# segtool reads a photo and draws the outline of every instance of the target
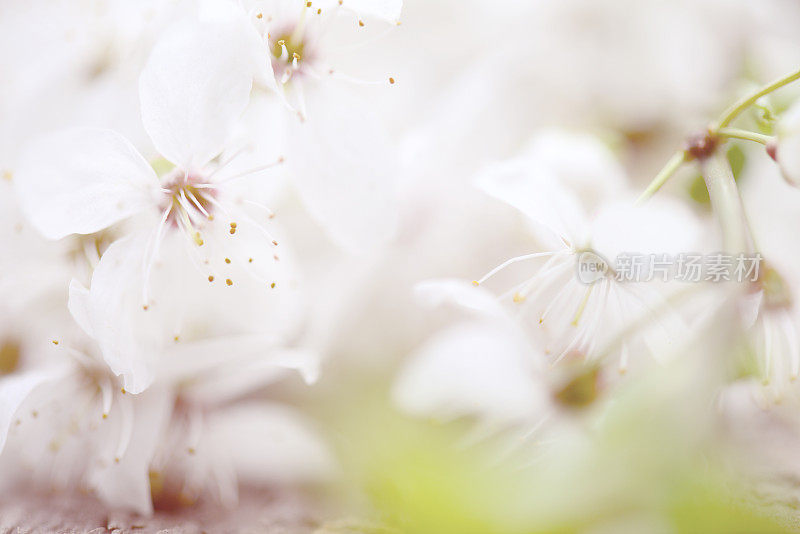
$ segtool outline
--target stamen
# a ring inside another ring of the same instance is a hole
[[[772,348],[773,342],[771,325],[767,323],[763,323],[764,329],[764,378],[763,382],[766,386],[770,381],[771,363],[772,355]]]
[[[125,400],[120,400],[121,414],[121,427],[120,438],[114,459],[117,464],[124,456],[130,443],[133,430],[133,414],[132,401],[126,397]]]
[[[797,331],[791,319],[784,311],[781,315],[781,320],[783,324],[783,330],[787,343],[790,356],[790,367],[791,373],[790,378],[792,381],[796,380],[800,371],[800,348],[798,345]]]
[[[585,309],[595,284],[591,284],[588,288],[581,302],[574,318],[571,324],[577,327],[581,317]]]
[[[108,379],[103,379],[100,384],[100,387],[102,395],[102,418],[105,419],[108,417],[112,405],[113,395],[111,383]]]
[[[518,262],[530,259],[541,257],[551,256],[557,252],[545,252],[543,253],[537,253],[524,255],[509,259],[493,269],[477,281],[473,281],[473,285],[477,286],[483,283],[507,267]]]
[[[170,213],[172,209],[173,203],[170,203],[164,211],[161,218],[158,226],[156,230],[156,236],[153,247],[146,256],[147,260],[143,282],[143,302],[145,303],[149,302],[149,298],[148,287],[151,274],[163,237],[163,232]]]

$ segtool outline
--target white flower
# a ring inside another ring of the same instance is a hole
[[[267,92],[254,90],[241,138],[254,148],[254,154],[264,160],[274,159],[276,154],[286,156],[285,174],[300,194],[306,209],[335,242],[351,251],[362,252],[383,244],[393,235],[397,222],[397,184],[399,176],[396,149],[386,127],[366,102],[373,86],[390,86],[395,80],[386,72],[378,82],[364,82],[343,73],[336,61],[351,59],[353,51],[375,39],[372,26],[382,30],[399,15],[402,2],[394,0],[383,2],[342,2],[327,0],[308,4],[297,0],[280,0],[272,2],[252,2],[243,7],[229,2],[217,3],[206,17],[215,21],[230,20],[243,27],[243,39],[247,44],[246,54],[253,63],[255,88],[267,88]],[[364,16],[364,20],[353,18],[354,11]]]
[[[150,477],[152,497],[157,509],[168,509],[192,504],[200,498],[209,497],[227,506],[235,506],[240,484],[258,487],[266,487],[276,484],[316,483],[327,480],[335,470],[332,456],[316,431],[300,413],[287,407],[265,402],[245,401],[228,406],[210,408],[194,405],[179,396],[167,431],[150,465]]]
[[[542,377],[544,358],[539,352],[528,344],[524,336],[506,316],[490,293],[470,287],[468,283],[452,280],[434,280],[418,284],[416,291],[419,299],[436,308],[446,304],[462,306],[470,311],[469,316],[435,334],[413,353],[397,378],[393,387],[393,400],[404,412],[423,417],[432,417],[446,421],[469,415],[477,416],[483,424],[492,426],[513,423],[526,423],[531,426],[539,422],[552,410],[546,384]]]
[[[478,186],[492,196],[518,209],[528,218],[545,250],[510,259],[476,282],[480,285],[517,262],[546,259],[534,273],[498,297],[515,304],[521,317],[532,327],[538,329],[546,351],[558,362],[564,359],[594,359],[618,344],[619,371],[626,372],[631,341],[624,338],[617,343],[627,324],[646,318],[655,324],[655,328],[643,328],[645,345],[652,345],[658,337],[661,345],[673,335],[669,324],[651,312],[661,296],[642,284],[618,282],[613,269],[615,259],[620,253],[673,255],[688,251],[700,230],[688,208],[676,202],[658,200],[639,208],[633,207],[632,195],[625,191],[618,167],[610,156],[599,157],[603,149],[583,138],[561,137],[559,142],[539,140],[525,156],[488,167],[478,178]],[[587,260],[601,267],[593,280],[579,280],[578,264]]]
[[[0,379],[0,395],[3,407],[0,411],[0,466],[5,484],[14,485],[25,479],[44,487],[66,489],[81,487],[92,491],[109,506],[149,514],[152,510],[149,487],[148,466],[164,428],[169,410],[170,394],[165,388],[157,387],[137,396],[125,393],[104,363],[67,346],[62,341],[51,351],[59,351],[61,358],[46,365]]]
[[[177,166],[161,178],[126,139],[110,130],[81,129],[52,134],[31,145],[21,165],[15,183],[24,210],[35,227],[51,239],[96,232],[128,219],[119,232],[126,237],[116,240],[102,256],[92,276],[91,292],[72,284],[70,308],[83,328],[97,339],[111,368],[125,377],[126,388],[135,393],[144,390],[154,377],[148,361],[157,360],[167,337],[179,336],[178,332],[169,333],[183,317],[178,280],[190,285],[238,286],[254,295],[253,283],[265,294],[275,287],[279,258],[273,249],[278,245],[259,218],[266,222],[272,213],[255,200],[258,188],[248,190],[246,195],[237,188],[236,181],[249,173],[225,176],[224,166],[210,162],[222,150],[235,121],[247,105],[252,79],[249,60],[242,54],[244,44],[235,25],[178,26],[156,48],[141,77],[142,119],[160,153]],[[149,320],[135,317],[155,305],[164,306],[174,302],[178,312],[171,315],[163,312],[142,330],[136,328]],[[150,280],[166,254],[170,280]],[[153,294],[151,284],[160,284],[160,294]],[[212,308],[217,317],[225,312]],[[176,251],[189,250],[181,257]]]
[[[765,157],[761,164],[752,164],[743,186],[743,195],[754,240],[763,259],[759,265],[758,279],[749,283],[738,298],[742,327],[746,333],[744,376],[758,380],[763,398],[767,402],[778,401],[798,391],[796,383],[800,370],[800,279],[796,274],[796,266],[800,258],[800,249],[788,233],[800,221],[797,217],[797,204],[800,200],[800,192],[778,179],[775,167]]]

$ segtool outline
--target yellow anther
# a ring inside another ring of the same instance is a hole
[[[228,286],[232,286],[233,285],[233,281],[230,279],[226,279],[226,283]]]

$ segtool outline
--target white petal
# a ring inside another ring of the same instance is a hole
[[[154,202],[154,192],[158,187],[157,175],[132,145],[124,137],[110,130],[82,128],[54,133],[37,140],[25,152],[14,180],[22,208],[35,227],[48,238],[57,239],[73,233],[86,234],[96,232],[146,208]]]
[[[447,419],[468,415],[477,415],[490,420],[511,420],[543,414],[548,404],[546,390],[535,378],[535,365],[527,359],[536,354],[507,328],[482,322],[466,322],[444,331],[429,341],[416,353],[400,375],[393,389],[393,400],[403,410],[414,415]]]
[[[52,375],[46,372],[40,371],[33,371],[22,374],[8,376],[0,380],[0,451],[2,451],[6,441],[10,427],[16,418],[16,413],[20,406],[35,388],[49,380],[52,379]]]
[[[142,313],[142,304],[130,295],[141,295],[142,271],[142,259],[145,248],[145,241],[141,236],[133,235],[112,243],[102,256],[92,276],[91,286],[88,291],[75,281],[70,286],[70,300],[69,307],[79,325],[98,342],[105,360],[116,376],[123,376],[125,390],[138,394],[148,387],[153,379],[153,374],[146,361],[141,341],[134,335],[133,313]]]
[[[481,287],[476,287],[471,283],[455,279],[436,279],[419,282],[414,288],[415,295],[419,301],[431,307],[436,307],[451,304],[476,312],[496,316],[503,316],[505,312],[496,297]]]
[[[350,250],[359,251],[367,250],[384,242],[394,233],[398,216],[397,193],[397,168],[395,155],[385,133],[364,112],[364,104],[337,87],[329,86],[308,97],[308,120],[301,123],[296,121],[290,128],[291,147],[287,159],[287,164],[309,212],[336,241]]]
[[[153,512],[150,488],[149,469],[156,448],[164,433],[172,405],[172,396],[163,388],[152,388],[146,392],[139,395],[127,397],[124,402],[132,402],[132,420],[133,429],[130,442],[119,462],[101,466],[89,474],[90,483],[99,498],[109,506],[133,511],[140,514],[149,515]]]
[[[398,22],[400,17],[403,4],[402,0],[344,0],[341,4],[343,7],[353,11],[360,17],[372,17],[389,22]]]
[[[232,130],[248,103],[254,72],[252,41],[241,21],[236,20],[218,24],[186,23],[171,29],[155,47],[140,77],[140,95],[143,123],[157,150],[166,158],[185,170],[190,171],[205,164],[222,151]]]
[[[664,197],[655,199],[642,206],[635,206],[629,201],[624,200],[603,206],[592,225],[592,243],[595,249],[609,261],[613,262],[619,253],[666,254],[673,256],[678,254],[695,252],[701,231],[701,225],[696,216],[685,203],[670,198]]]
[[[512,160],[493,164],[482,171],[476,179],[476,185],[489,195],[517,209],[536,223],[551,231],[558,237],[567,239],[573,245],[580,246],[585,236],[587,222],[578,197],[559,184],[557,176],[542,166],[527,158],[519,158]]]
[[[217,338],[182,344],[169,350],[164,356],[158,370],[158,376],[165,380],[179,381],[184,380],[190,382],[185,391],[186,395],[203,402],[219,402],[228,398],[243,395],[255,389],[269,384],[283,377],[290,371],[297,371],[307,383],[314,383],[319,377],[320,355],[313,351],[293,350],[276,347],[274,337],[262,335],[241,335],[237,336],[221,336]]]
[[[593,135],[556,130],[549,130],[534,137],[526,151],[526,157],[550,170],[557,176],[559,183],[579,196],[585,208],[591,209],[601,203],[612,199],[620,194],[625,184],[625,172],[613,153]]]
[[[300,414],[283,406],[272,404],[251,402],[216,412],[209,421],[209,432],[207,444],[216,452],[230,457],[233,463],[240,481],[262,486],[268,483],[284,483],[313,482],[327,479],[335,469],[331,454],[317,433]]]

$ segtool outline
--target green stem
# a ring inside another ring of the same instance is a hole
[[[759,143],[765,145],[774,139],[773,137],[745,130],[734,128],[719,128],[716,132],[716,134],[722,137],[747,140]]]
[[[684,150],[680,150],[673,155],[654,179],[636,201],[636,205],[640,205],[654,195],[668,180],[680,167],[683,163],[687,161],[687,155]]]
[[[745,110],[755,103],[758,99],[779,89],[800,78],[800,69],[771,83],[763,87],[757,91],[743,98],[731,106],[722,114],[721,118],[713,128],[712,126],[712,131],[716,131],[727,126],[741,114]]]
[[[722,231],[724,252],[735,254],[749,252],[749,244],[747,222],[741,198],[729,163],[724,153],[718,151],[712,156],[702,162],[702,172],[709,194],[713,209]]]

